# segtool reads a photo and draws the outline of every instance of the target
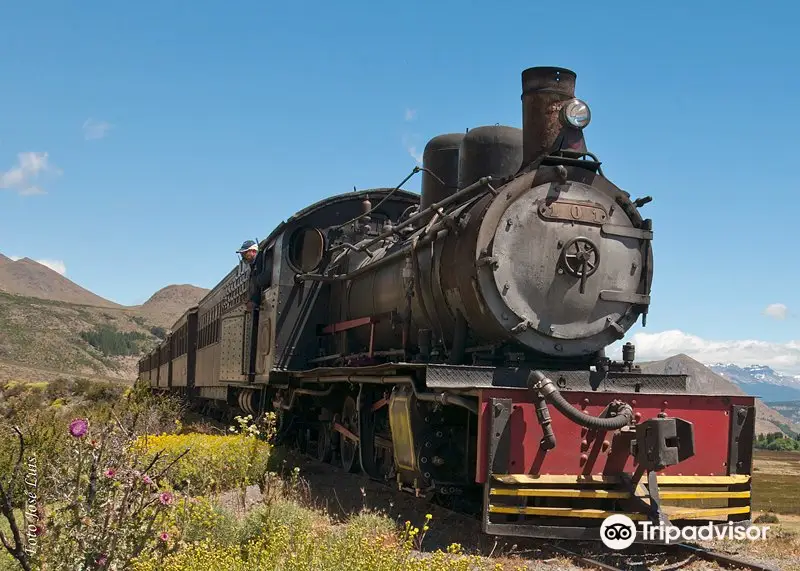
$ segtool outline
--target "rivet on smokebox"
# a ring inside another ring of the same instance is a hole
[[[581,449],[585,451],[586,450],[588,450],[589,445],[588,440],[585,439],[581,441]]]
[[[602,448],[601,446],[602,451],[605,451],[609,449],[610,443],[608,440],[604,440],[602,443]]]
[[[587,461],[588,459],[588,455],[586,454],[581,454],[580,459],[580,465],[584,465]]]

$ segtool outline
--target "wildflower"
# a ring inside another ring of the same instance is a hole
[[[173,495],[169,492],[162,492],[159,496],[159,500],[162,505],[168,505],[172,504],[173,500]]]
[[[104,473],[104,474],[107,478],[111,478],[113,479],[116,475],[116,471],[112,468],[108,468]]]
[[[103,566],[107,563],[107,555],[105,554],[100,554],[95,560],[95,564],[102,567]]]
[[[154,484],[153,483],[153,480],[147,475],[145,474],[142,478],[142,480],[145,484],[150,485]]]
[[[169,534],[166,532],[162,532],[159,536],[160,540],[165,542],[168,541],[169,537]]]
[[[88,423],[85,419],[77,418],[72,421],[69,426],[69,431],[72,436],[76,438],[81,438],[87,433],[88,429]]]

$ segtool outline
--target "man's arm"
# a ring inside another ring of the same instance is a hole
[[[252,311],[260,305],[261,291],[260,287],[258,285],[256,277],[256,266],[252,264],[248,284],[248,300],[246,306],[248,312]]]

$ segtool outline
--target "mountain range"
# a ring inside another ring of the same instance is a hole
[[[158,343],[164,334],[187,309],[200,301],[210,290],[191,285],[181,284],[168,285],[156,292],[143,304],[136,306],[123,306],[100,297],[46,266],[28,258],[13,260],[0,253],[0,381],[9,379],[50,380],[66,374],[127,380],[135,377],[139,355],[132,347],[144,352]],[[86,340],[96,340],[103,335],[107,344],[116,345],[115,354],[107,354]]]
[[[779,373],[768,366],[761,365],[739,366],[732,364],[726,364],[716,363],[709,366],[713,371],[731,381],[749,394],[760,397],[766,402],[776,402],[800,400],[800,375],[792,376]]]
[[[208,293],[208,289],[186,284],[178,284],[166,286],[151,296],[144,304],[136,306],[124,306],[105,299],[78,285],[52,269],[27,257],[15,261],[0,253],[0,291],[15,295],[52,301],[58,301],[76,305],[126,310],[147,316],[153,324],[165,328],[171,326],[184,311],[197,302]]]
[[[160,341],[166,331],[185,310],[199,302],[210,290],[190,285],[169,285],[156,292],[141,306],[123,306],[105,299],[80,286],[57,272],[29,258],[14,260],[0,254],[0,379],[51,380],[67,375],[132,380],[136,375],[136,364],[141,355]],[[761,401],[757,401],[757,432],[762,433],[775,432],[800,433],[800,379],[780,375],[768,367],[741,367],[717,364],[708,367],[686,355],[681,354],[663,360],[640,364],[644,371],[657,374],[676,373],[691,375],[691,390],[704,394],[752,394],[770,400],[797,400],[797,409],[791,405],[781,406],[781,413]],[[96,339],[104,335],[117,352],[108,353]],[[120,345],[125,351],[117,351]]]
[[[728,378],[719,374],[712,369],[696,360],[684,354],[680,354],[660,361],[639,363],[643,372],[655,374],[685,374],[690,376],[689,389],[698,394],[753,395]],[[759,398],[756,402],[756,433],[768,433],[781,432],[791,434],[800,434],[800,423],[791,416],[785,416]]]

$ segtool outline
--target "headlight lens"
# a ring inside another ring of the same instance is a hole
[[[561,118],[565,125],[579,129],[583,129],[590,123],[591,117],[591,112],[587,104],[579,99],[572,99],[565,104],[561,110]]]

